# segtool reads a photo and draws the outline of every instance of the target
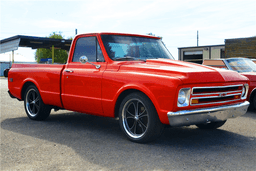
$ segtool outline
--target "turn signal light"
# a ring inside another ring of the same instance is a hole
[[[236,99],[240,99],[240,96],[239,95],[235,95],[234,98]]]
[[[199,102],[199,100],[197,99],[192,99],[192,104],[198,104]]]

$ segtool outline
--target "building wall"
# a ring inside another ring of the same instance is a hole
[[[256,37],[252,37],[250,38],[229,39],[226,39],[225,42],[225,58],[237,57],[241,57],[254,58],[255,60],[256,56]]]
[[[209,48],[205,49],[207,48],[203,49],[203,59],[209,59],[210,56],[209,51],[210,50],[206,50]]]
[[[221,49],[224,50],[225,50],[225,46],[223,46],[213,47],[215,46],[211,47],[211,59],[218,59],[222,58],[221,53]]]
[[[179,55],[178,59],[184,61],[193,62],[197,61],[192,59],[188,60],[185,60],[184,57],[184,53],[187,52],[192,52],[201,51],[202,53],[202,60],[209,59],[220,59],[222,57],[221,54],[221,50],[225,51],[225,45],[217,45],[213,46],[203,46],[193,47],[179,48]]]
[[[10,68],[11,64],[10,62],[0,62],[0,76],[4,76],[4,73],[3,73],[5,69],[6,69]]]

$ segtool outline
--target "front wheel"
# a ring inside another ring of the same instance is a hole
[[[43,120],[47,118],[50,114],[51,109],[50,106],[44,104],[42,100],[39,92],[35,85],[32,85],[28,87],[25,93],[24,104],[25,110],[27,114],[28,117],[33,120]]]
[[[223,121],[220,121],[214,122],[203,124],[197,124],[196,126],[200,129],[216,129],[224,125],[226,121],[227,120]]]
[[[142,93],[137,92],[139,93],[133,93],[124,98],[124,99],[121,104],[119,111],[119,118],[120,126],[123,131],[129,140],[140,143],[146,143],[154,140],[161,135],[161,134],[163,130],[164,126],[160,121],[158,117],[158,115],[154,106],[150,99],[145,95]]]
[[[255,110],[256,108],[256,94],[255,92],[250,102],[249,110],[250,109],[251,110]]]

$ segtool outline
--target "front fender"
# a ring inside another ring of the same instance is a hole
[[[169,124],[169,122],[167,114],[168,110],[166,109],[165,108],[163,104],[165,104],[169,102],[169,109],[171,110],[172,105],[173,103],[171,99],[167,96],[162,96],[161,93],[156,91],[154,92],[144,85],[138,84],[129,84],[125,85],[118,90],[114,98],[114,102],[115,106],[118,105],[118,102],[121,103],[117,100],[120,100],[119,97],[122,97],[122,94],[130,90],[133,91],[139,91],[143,93],[150,99],[154,106],[158,114],[160,121],[164,124]],[[174,96],[175,92],[174,94],[173,92],[173,98]]]

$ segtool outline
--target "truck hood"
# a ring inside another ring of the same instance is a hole
[[[120,67],[119,70],[127,70],[130,72],[133,70],[137,72],[141,72],[149,74],[162,75],[179,78],[184,84],[199,83],[205,83],[216,82],[214,83],[222,82],[245,81],[249,80],[246,77],[242,76],[236,72],[228,70],[219,69],[207,66],[192,63],[175,60],[163,59],[151,59],[144,62],[133,62],[131,61],[127,62],[123,62]]]

